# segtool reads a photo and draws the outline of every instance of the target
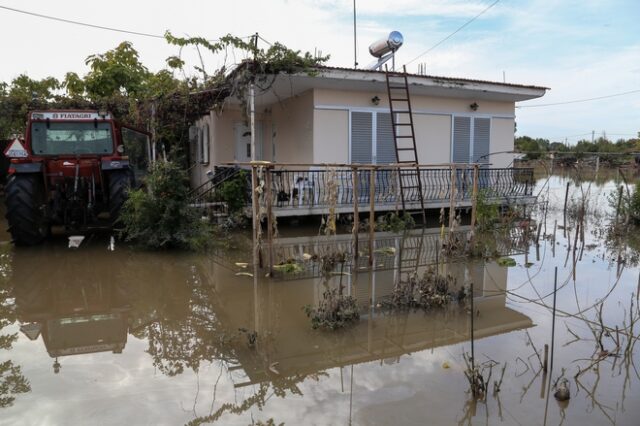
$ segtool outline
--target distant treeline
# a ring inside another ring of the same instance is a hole
[[[560,142],[551,142],[547,139],[539,138],[534,139],[528,136],[520,136],[515,139],[515,151],[526,154],[524,160],[533,160],[543,158],[550,158],[552,153],[554,158],[561,162],[564,161],[574,161],[582,158],[599,156],[601,161],[607,162],[613,164],[622,164],[631,161],[636,161],[640,152],[640,131],[637,138],[619,139],[614,142],[603,136],[593,140],[580,140],[574,145],[566,145]]]

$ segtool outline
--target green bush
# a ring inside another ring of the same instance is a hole
[[[616,215],[616,210],[619,209],[617,216],[621,218],[628,216],[634,223],[640,223],[640,180],[636,182],[633,192],[629,193],[623,189],[622,192],[618,189],[608,194],[608,201],[609,207],[613,210],[613,214]]]
[[[631,196],[630,205],[630,215],[634,222],[640,223],[640,180],[636,182],[635,188]]]
[[[248,174],[245,170],[241,170],[237,175],[222,183],[216,194],[216,201],[222,201],[226,202],[230,213],[241,211],[247,205],[248,179]]]
[[[496,222],[500,218],[499,207],[496,203],[492,203],[489,199],[490,195],[489,191],[485,189],[478,192],[476,206],[476,225],[478,229],[482,231],[492,229]]]
[[[409,214],[405,212],[402,216],[394,212],[390,212],[383,217],[379,219],[378,223],[376,223],[376,231],[384,231],[399,232],[414,228],[416,224],[414,218]]]
[[[146,188],[137,189],[129,191],[129,196],[122,209],[119,220],[123,228],[120,234],[128,241],[152,249],[180,248],[193,250],[203,248],[211,240],[212,226],[203,221],[197,209],[189,206],[188,188],[188,181],[185,171],[173,162],[159,161],[152,165],[150,172],[146,179]]]

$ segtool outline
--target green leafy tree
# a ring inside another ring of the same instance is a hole
[[[91,69],[85,78],[84,83],[88,97],[95,100],[116,95],[131,96],[135,97],[144,93],[146,83],[151,74],[145,66],[139,61],[139,55],[130,42],[123,42],[114,49],[102,54],[88,56],[85,62]]]

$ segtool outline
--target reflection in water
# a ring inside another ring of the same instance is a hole
[[[17,333],[3,334],[4,329],[15,321],[15,307],[13,300],[11,277],[11,264],[10,247],[7,243],[0,245],[0,351],[7,351],[11,349],[13,344],[17,339]],[[22,373],[21,367],[10,360],[0,361],[0,408],[10,407],[13,404],[17,395],[28,392],[32,389],[29,382]]]
[[[13,273],[9,290],[15,298],[15,313],[23,334],[32,340],[41,339],[49,356],[54,359],[53,372],[64,374],[65,357],[101,352],[126,353],[128,335],[146,341],[149,360],[164,376],[175,377],[189,369],[197,373],[203,363],[220,363],[233,378],[235,388],[253,387],[254,393],[237,404],[227,403],[195,422],[212,421],[227,413],[240,413],[254,406],[263,407],[270,392],[282,397],[302,394],[299,384],[306,380],[320,380],[328,370],[374,361],[396,365],[404,355],[465,341],[469,338],[470,317],[467,311],[456,306],[425,312],[421,311],[383,312],[378,303],[390,295],[397,280],[408,270],[422,272],[437,259],[437,234],[413,232],[402,237],[384,234],[376,241],[376,247],[397,247],[396,251],[381,252],[376,258],[377,271],[365,270],[366,259],[349,266],[349,273],[332,275],[327,281],[316,277],[317,266],[311,261],[304,273],[275,280],[259,279],[256,286],[251,278],[236,275],[235,259],[140,253],[123,249],[107,253],[101,245],[87,245],[77,252],[53,246],[16,251],[12,263]],[[475,337],[480,338],[532,326],[529,317],[505,306],[507,269],[492,262],[479,261],[438,265],[440,273],[452,275],[460,286],[473,281],[476,292]],[[361,319],[357,325],[340,332],[328,333],[312,331],[301,307],[318,303],[324,285],[334,286],[341,282],[361,306]],[[324,250],[316,238],[282,238],[278,250],[292,253]],[[359,379],[350,374],[351,383]],[[13,318],[4,313],[7,322]]]
[[[513,256],[518,266],[506,269],[492,261],[460,259],[443,264],[439,234],[414,230],[401,237],[379,232],[374,243],[374,271],[369,271],[368,240],[361,234],[359,259],[340,264],[326,274],[319,263],[307,259],[337,251],[352,253],[351,236],[279,238],[273,254],[276,261],[294,259],[307,267],[301,272],[264,279],[265,273],[241,266],[250,258],[251,244],[246,238],[231,242],[232,249],[209,255],[135,252],[121,246],[110,252],[105,241],[86,241],[79,250],[69,250],[59,241],[37,249],[15,250],[6,245],[0,255],[0,344],[0,401],[4,407],[0,422],[32,424],[48,423],[85,424],[89,415],[96,423],[121,424],[134,419],[153,424],[212,423],[244,425],[272,417],[277,423],[358,424],[468,424],[472,423],[543,424],[547,384],[556,382],[564,367],[572,394],[567,410],[549,403],[548,424],[558,424],[566,413],[565,424],[636,424],[640,409],[634,387],[638,383],[632,344],[637,340],[637,294],[638,270],[630,268],[630,256],[623,267],[609,269],[604,259],[611,254],[594,235],[585,232],[585,252],[569,263],[576,230],[549,235],[554,222],[561,223],[566,182],[551,180],[546,199],[552,203],[539,245],[530,247],[520,232],[513,230],[505,241],[495,237],[487,252]],[[419,274],[436,264],[439,274],[454,276],[457,286],[474,283],[474,311],[453,305],[427,311],[389,311],[379,307],[400,279],[417,269]],[[336,333],[313,330],[301,307],[318,304],[326,287],[340,286],[359,303],[360,322]],[[470,351],[469,336],[472,317],[474,321],[476,359],[481,365],[495,359],[492,381],[506,368],[502,391],[477,402],[467,392],[462,354]],[[560,267],[554,371],[546,378],[538,360],[550,335],[550,308],[554,266]],[[604,351],[598,346],[592,356],[602,321],[611,332],[602,334]],[[469,236],[462,230],[457,240],[465,242]],[[585,372],[573,379],[577,368]]]

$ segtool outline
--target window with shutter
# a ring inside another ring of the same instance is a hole
[[[367,164],[372,163],[372,135],[373,137],[372,126],[373,120],[372,113],[368,112],[352,112],[351,117],[351,162]]]
[[[388,164],[396,162],[396,153],[393,138],[393,131],[390,113],[378,113],[377,116],[376,143],[376,164]]]
[[[453,163],[469,163],[470,157],[471,122],[471,117],[454,117],[453,126],[453,135],[452,158]]]
[[[489,163],[490,143],[490,118],[474,118],[474,129],[473,136],[474,140],[473,147],[473,162],[478,163]]]
[[[484,117],[454,116],[453,122],[452,149],[452,161],[455,163],[489,163],[490,145],[491,119]]]

